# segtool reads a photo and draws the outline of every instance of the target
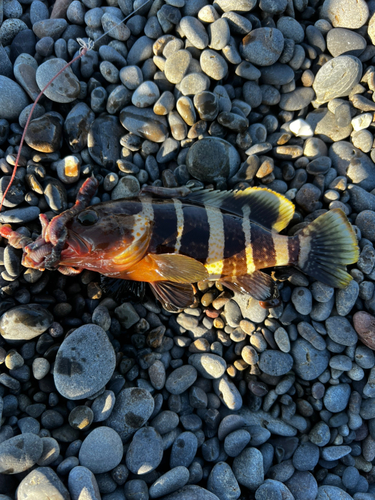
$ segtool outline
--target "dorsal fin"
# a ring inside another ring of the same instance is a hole
[[[294,212],[294,206],[292,202],[280,194],[266,188],[254,187],[250,187],[244,190],[228,191],[217,191],[209,190],[195,191],[181,199],[216,207],[240,217],[243,217],[243,207],[248,206],[250,210],[249,213],[250,220],[269,229],[273,229],[278,232],[285,228],[289,223],[293,216]]]

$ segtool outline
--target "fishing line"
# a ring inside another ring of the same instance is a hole
[[[77,38],[77,41],[80,46],[79,54],[75,57],[60,70],[46,85],[40,92],[34,102],[26,122],[19,146],[11,178],[2,197],[0,204],[0,211],[1,213],[6,196],[14,181],[16,174],[20,158],[23,145],[27,131],[30,122],[37,103],[54,80],[59,76],[70,66],[75,62],[87,54],[87,52],[94,49],[94,44],[104,37],[127,20],[134,14],[147,5],[151,0],[146,0],[143,4],[133,11],[107,31],[95,40],[89,38],[86,40],[81,38]]]

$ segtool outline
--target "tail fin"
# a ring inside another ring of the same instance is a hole
[[[359,251],[356,237],[353,229],[343,211],[339,209],[334,209],[318,217],[295,236],[299,239],[300,249],[298,260],[298,267],[306,274],[330,286],[334,287],[343,288],[349,284],[352,278],[346,271],[346,266],[352,264],[356,263],[359,257]]]

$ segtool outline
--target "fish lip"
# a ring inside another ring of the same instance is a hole
[[[68,236],[66,240],[64,245],[64,249],[62,250],[61,255],[62,260],[68,257],[83,257],[84,255],[88,255],[91,251],[91,245],[85,240],[76,233],[71,230],[68,231]]]

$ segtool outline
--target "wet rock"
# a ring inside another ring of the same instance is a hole
[[[25,137],[25,141],[32,149],[45,153],[52,153],[58,151],[61,147],[62,143],[63,121],[61,116],[54,112],[49,112],[38,118],[31,120]]]
[[[190,147],[188,154],[186,158],[186,163],[189,173],[194,177],[201,181],[208,182],[214,181],[218,177],[232,177],[236,172],[240,165],[240,158],[236,149],[229,143],[223,139],[211,137],[213,138],[205,138],[197,142]]]
[[[70,150],[74,153],[80,152],[84,148],[87,146],[88,134],[91,126],[95,119],[95,115],[88,105],[82,102],[74,106],[72,110],[68,114],[64,122],[64,137],[69,145]]]
[[[120,114],[120,122],[128,131],[153,142],[162,142],[168,137],[168,129],[165,117],[157,115],[150,109],[139,109],[133,106],[128,106],[123,109]]]
[[[117,161],[120,157],[120,139],[123,134],[123,128],[119,125],[117,117],[105,115],[96,119],[91,126],[88,135],[89,152],[94,161],[105,168],[111,169],[115,166]]]

